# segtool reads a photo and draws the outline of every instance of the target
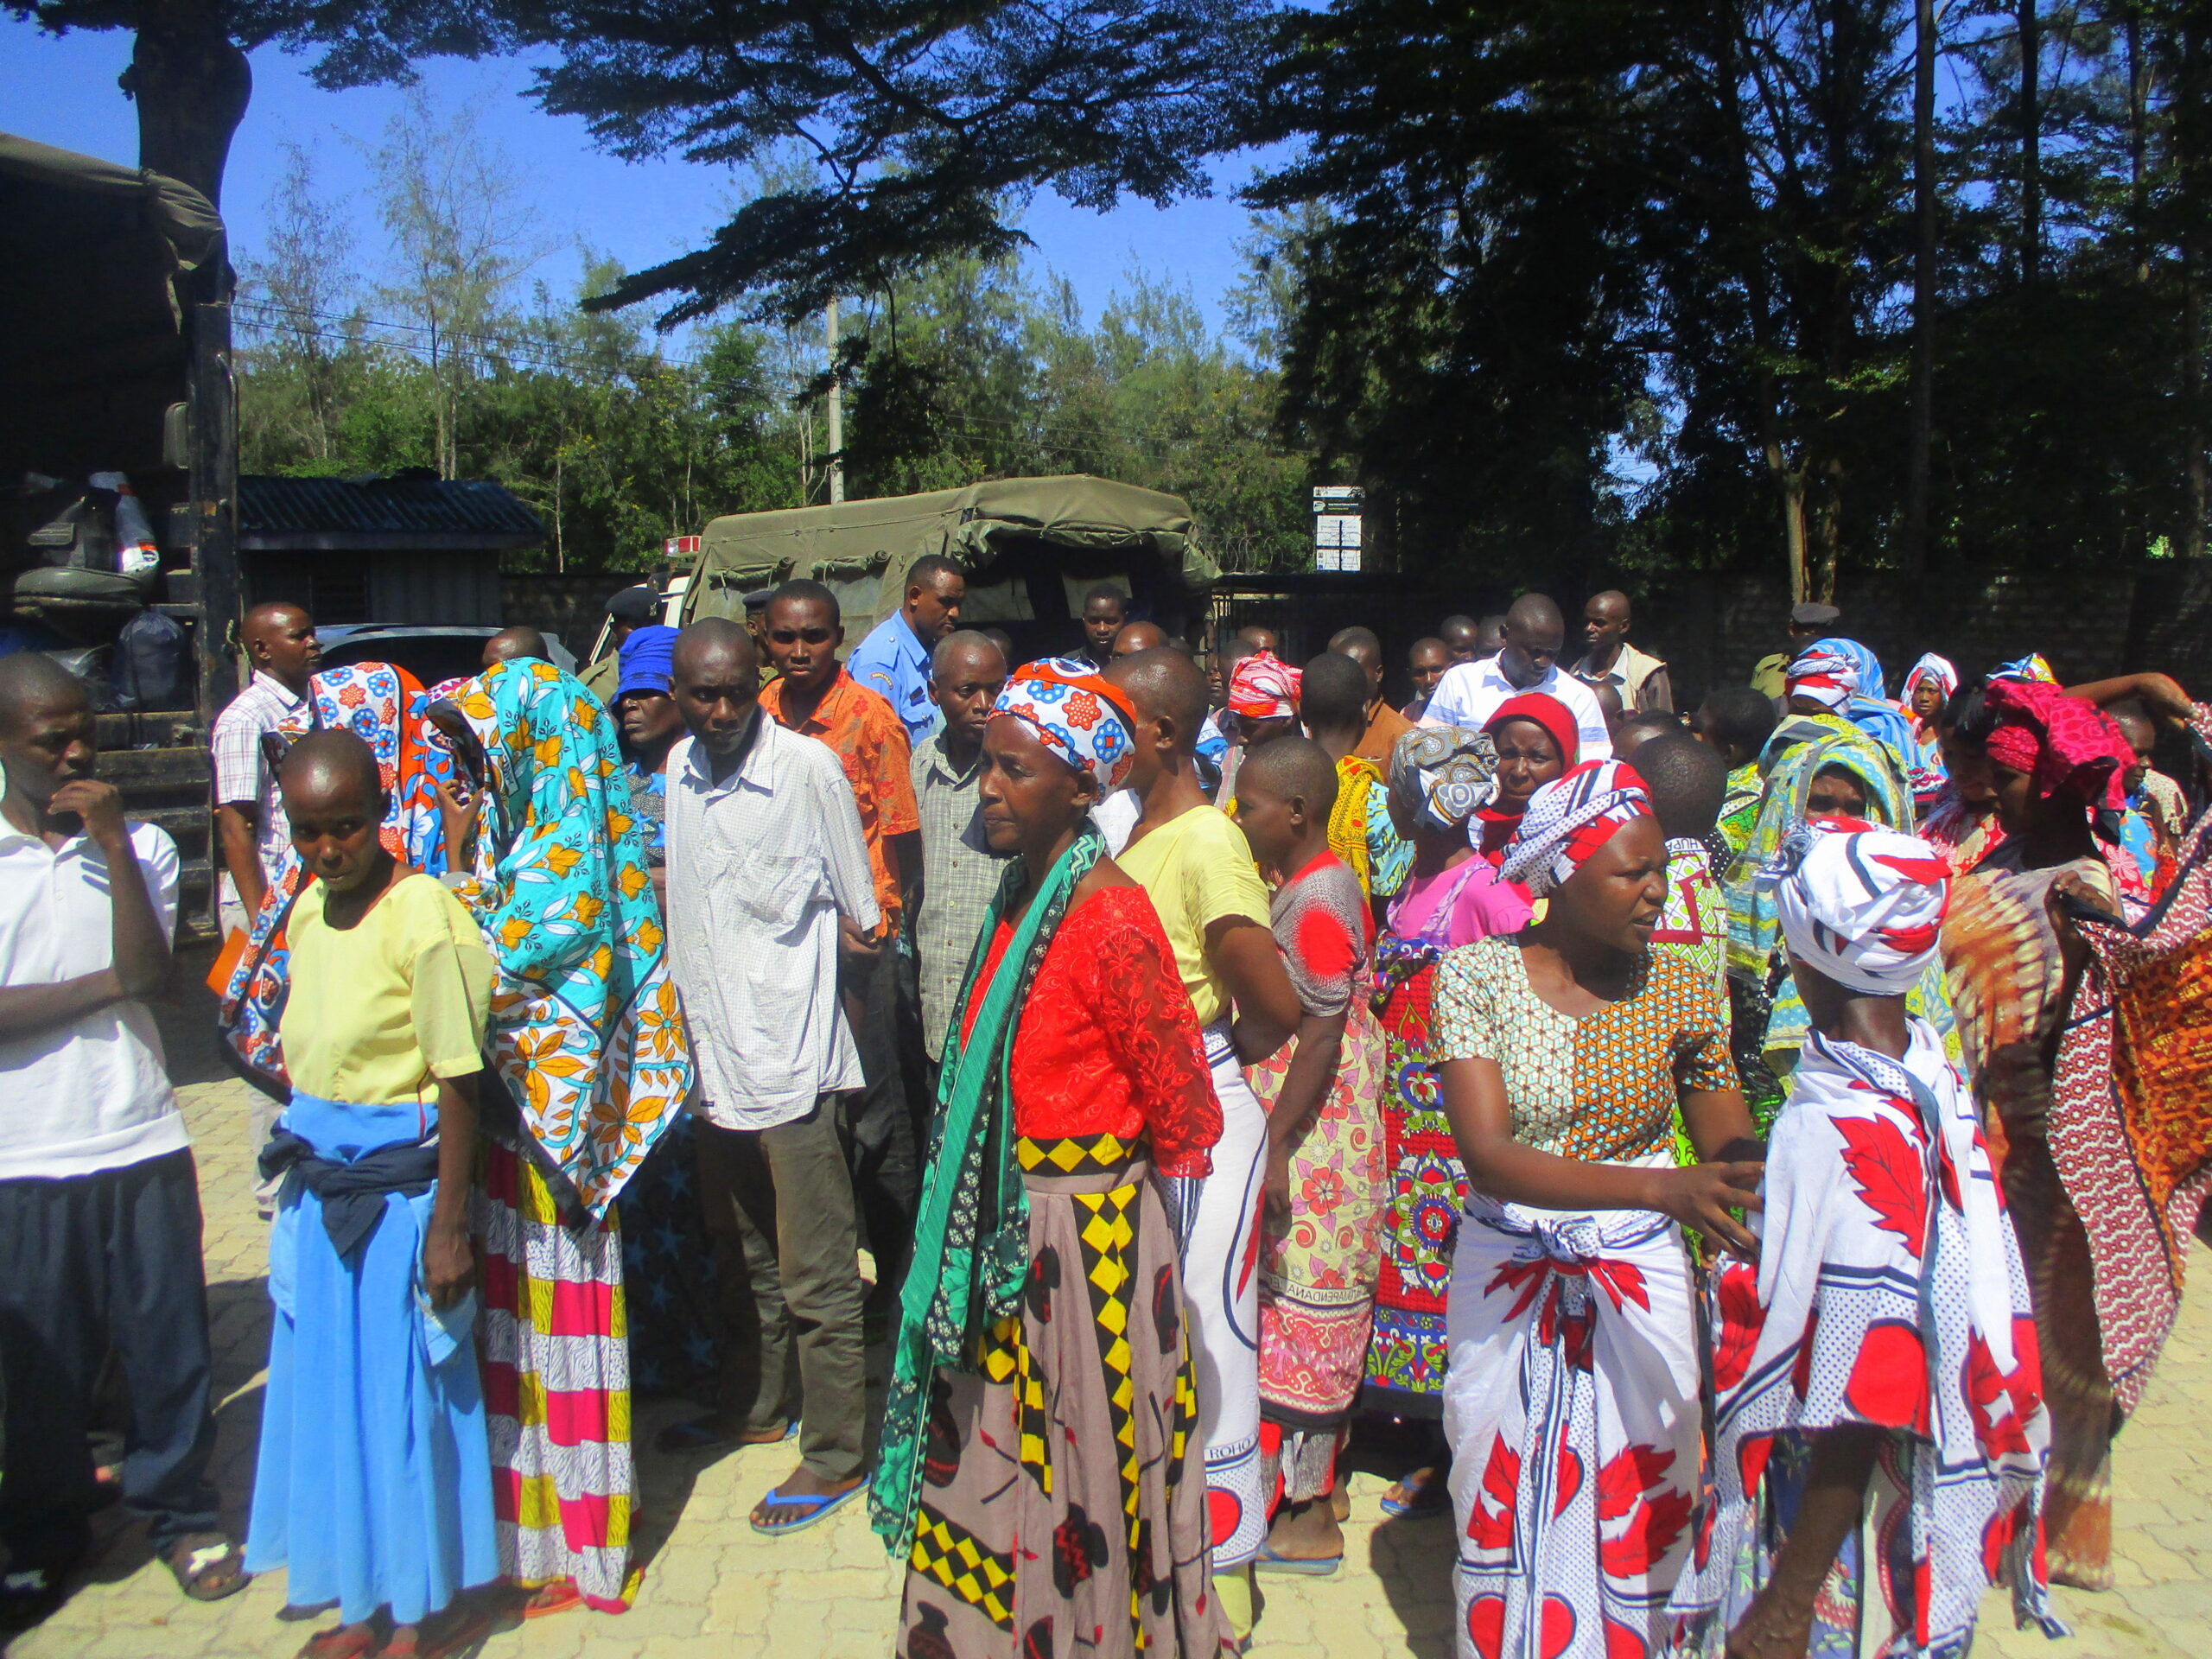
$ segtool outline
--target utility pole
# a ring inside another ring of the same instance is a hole
[[[829,499],[833,505],[844,501],[844,481],[842,451],[842,387],[839,364],[839,302],[834,297],[828,301],[825,314],[830,375],[827,397],[827,432]]]
[[[1916,0],[1915,40],[1914,154],[1916,238],[1907,503],[1904,530],[1903,563],[1907,575],[1917,576],[1925,572],[1928,555],[1931,475],[1933,317],[1936,283],[1936,206],[1933,126],[1935,117],[1936,30],[1933,0]]]

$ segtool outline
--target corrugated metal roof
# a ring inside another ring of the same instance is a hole
[[[492,548],[524,545],[542,539],[544,527],[534,512],[505,488],[492,482],[408,476],[358,479],[241,475],[238,480],[240,544],[261,550],[323,548]]]

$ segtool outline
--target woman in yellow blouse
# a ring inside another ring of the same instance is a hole
[[[455,1595],[499,1577],[490,1460],[472,1326],[475,1306],[467,1210],[475,1135],[474,1086],[494,975],[474,921],[435,879],[410,869],[379,842],[385,795],[372,751],[350,732],[323,732],[302,740],[279,774],[296,848],[315,880],[301,893],[288,924],[290,988],[281,1030],[294,1095],[262,1160],[265,1177],[284,1176],[270,1246],[270,1288],[276,1307],[247,1555],[251,1571],[289,1568],[288,1600],[296,1606],[336,1602],[342,1623],[309,1638],[302,1659],[351,1659],[378,1647],[378,1613],[395,1625],[383,1654],[432,1659],[481,1636],[489,1620]]]

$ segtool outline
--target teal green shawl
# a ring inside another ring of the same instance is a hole
[[[930,1382],[936,1368],[972,1366],[976,1336],[1018,1306],[1028,1268],[1028,1201],[1016,1159],[1007,1077],[1014,1041],[1033,978],[1065,915],[1073,888],[1105,854],[1103,837],[1088,821],[1073,842],[1048,871],[969,1020],[980,972],[1001,921],[1027,884],[1023,861],[1012,861],[982,925],[947,1035],[912,1258],[904,1287],[881,1441],[870,1496],[871,1523],[896,1557],[910,1551],[915,1526]]]

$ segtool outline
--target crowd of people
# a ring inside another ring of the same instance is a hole
[[[1258,626],[1192,647],[1102,587],[1060,658],[1017,663],[1004,636],[961,627],[961,567],[924,558],[894,611],[848,652],[836,594],[790,580],[750,620],[624,620],[606,702],[509,629],[474,677],[428,686],[385,663],[321,670],[310,618],[276,603],[245,620],[252,677],[213,734],[227,947],[214,972],[222,1035],[254,1091],[273,1319],[247,1536],[226,1535],[207,1471],[213,1434],[197,1177],[147,1005],[172,975],[178,855],[101,780],[84,689],[43,656],[0,658],[0,1069],[22,1116],[0,1163],[0,1370],[6,1385],[0,1619],[37,1618],[65,1595],[104,1486],[138,1513],[185,1595],[212,1600],[281,1569],[293,1608],[334,1610],[302,1659],[435,1659],[510,1617],[626,1609],[638,1595],[632,1389],[696,1399],[658,1439],[676,1457],[790,1442],[794,1465],[750,1511],[761,1535],[802,1533],[856,1503],[907,1572],[895,1644],[913,1659],[1236,1652],[1262,1619],[1253,1575],[1338,1571],[1352,1456],[1397,1452],[1389,1517],[1452,1516],[1462,1659],[1962,1653],[1989,1586],[2056,1636],[2048,1585],[2111,1583],[2110,1449],[2171,1332],[2212,1164],[2192,1033],[2207,1020],[2212,711],[2158,674],[2062,686],[2037,656],[1974,675],[1928,654],[1894,684],[1828,605],[1796,607],[1789,649],[1687,710],[1618,591],[1589,598],[1572,662],[1561,609],[1538,593],[1412,644],[1402,709],[1377,635],[1353,625],[1300,666]],[[118,1401],[124,1455],[98,1452],[101,1402]],[[870,1410],[869,1346],[888,1345],[888,1390]],[[2161,752],[2204,758],[2187,787],[2155,768]]]

